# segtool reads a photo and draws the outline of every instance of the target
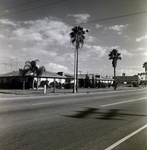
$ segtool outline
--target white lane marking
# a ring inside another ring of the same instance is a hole
[[[134,135],[138,133],[144,129],[147,128],[147,124],[137,130],[128,135],[120,140],[109,147],[104,150],[111,150],[120,144],[128,139]]]
[[[34,105],[44,105],[54,103],[52,102],[43,102],[45,103],[41,103],[31,104]]]
[[[116,103],[113,103],[104,105],[100,105],[100,107],[105,107],[109,106],[118,105],[123,103],[127,103],[135,101],[144,100],[142,99],[147,99],[147,97],[143,97],[143,98],[134,99],[132,100],[124,101]]]

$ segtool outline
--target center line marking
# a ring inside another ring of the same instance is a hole
[[[147,124],[137,130],[128,135],[120,140],[109,147],[104,150],[111,150],[117,146],[131,137],[144,129],[147,128]]]
[[[31,104],[34,105],[41,105],[50,104],[54,102],[43,102],[45,103],[41,103]]]
[[[142,99],[147,99],[147,97],[145,97],[141,98],[132,100],[124,101],[121,102],[108,104],[104,105],[100,105],[100,107],[104,107],[116,105],[120,104],[127,103],[135,101],[144,100]]]

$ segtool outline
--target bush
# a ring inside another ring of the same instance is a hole
[[[134,82],[132,83],[133,87],[138,87],[138,83]]]

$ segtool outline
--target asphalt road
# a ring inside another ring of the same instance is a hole
[[[110,149],[119,150],[147,150],[147,90],[141,89],[142,90],[127,91],[123,91],[87,94],[74,94],[62,96],[48,97],[43,96],[39,97],[3,98],[0,99],[0,150],[112,150]]]

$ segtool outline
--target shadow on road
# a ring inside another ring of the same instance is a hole
[[[64,115],[65,117],[78,118],[82,119],[83,118],[89,118],[90,115],[95,115],[99,116],[94,118],[96,119],[109,120],[124,120],[124,116],[136,116],[147,117],[147,115],[136,114],[122,113],[122,110],[116,109],[112,109],[104,110],[104,108],[101,112],[100,109],[96,108],[86,108],[85,110],[85,107],[83,111],[76,111],[78,112],[72,115]]]

